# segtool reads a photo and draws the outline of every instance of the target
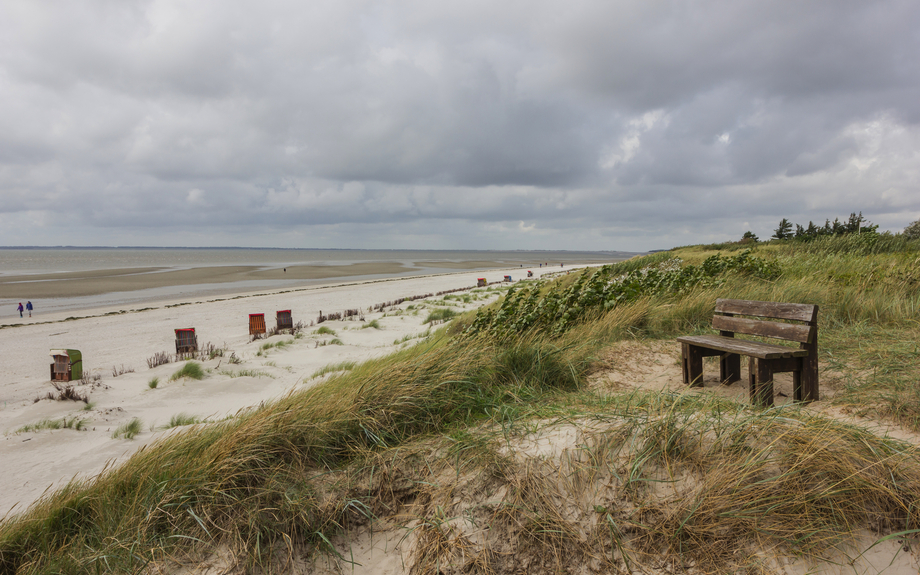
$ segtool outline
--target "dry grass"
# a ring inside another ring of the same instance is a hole
[[[920,486],[920,458],[915,447],[795,409],[760,412],[712,398],[637,393],[602,404],[588,396],[582,405],[556,406],[556,417],[548,421],[543,410],[540,425],[525,425],[536,413],[523,414],[509,437],[507,423],[491,419],[462,437],[463,453],[455,452],[460,436],[431,437],[374,453],[325,478],[326,494],[338,491],[366,504],[367,515],[349,518],[350,529],[367,524],[374,530],[404,526],[410,573],[553,573],[586,569],[603,572],[659,569],[676,572],[742,572],[762,569],[762,552],[816,558],[844,544],[855,531],[867,528],[882,535],[920,528],[920,512],[914,503]],[[545,437],[554,442],[555,450],[532,449]],[[570,442],[559,441],[564,433],[574,436]]]

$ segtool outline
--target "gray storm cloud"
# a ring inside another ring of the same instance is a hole
[[[860,211],[883,229],[897,230],[920,217],[920,194],[916,193],[920,155],[920,89],[915,55],[920,53],[920,5],[910,1],[774,3],[731,0],[612,2],[573,1],[429,3],[421,2],[284,2],[79,1],[55,4],[11,0],[0,5],[0,245],[273,245],[283,247],[418,247],[606,249],[639,250],[738,237],[749,228],[766,237],[781,217],[803,222]]]

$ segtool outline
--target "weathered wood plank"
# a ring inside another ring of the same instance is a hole
[[[701,336],[684,336],[676,338],[678,342],[706,348],[764,359],[774,359],[786,357],[804,357],[808,355],[809,351],[776,345],[712,335],[703,335]]]
[[[818,306],[813,304],[804,304],[727,299],[717,299],[715,309],[716,313],[743,315],[810,322],[817,321]]]
[[[726,316],[714,315],[712,319],[712,327],[719,330],[791,341],[806,343],[810,341],[812,333],[812,326],[806,325],[757,320]]]

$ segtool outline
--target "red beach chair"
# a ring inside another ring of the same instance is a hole
[[[250,335],[260,335],[266,333],[266,328],[264,316],[264,312],[259,314],[249,314],[249,331]]]

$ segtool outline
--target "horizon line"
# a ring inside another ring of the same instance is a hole
[[[258,247],[244,246],[101,246],[57,245],[51,246],[22,245],[18,246],[0,246],[0,249],[24,250],[29,249],[161,249],[181,249],[222,250],[228,249],[247,250],[286,250],[319,251],[323,250],[334,251],[418,251],[422,252],[439,251],[494,252],[575,252],[598,253],[649,253],[644,251],[602,250],[545,249],[491,249],[457,248],[424,249],[414,248],[312,248]]]

